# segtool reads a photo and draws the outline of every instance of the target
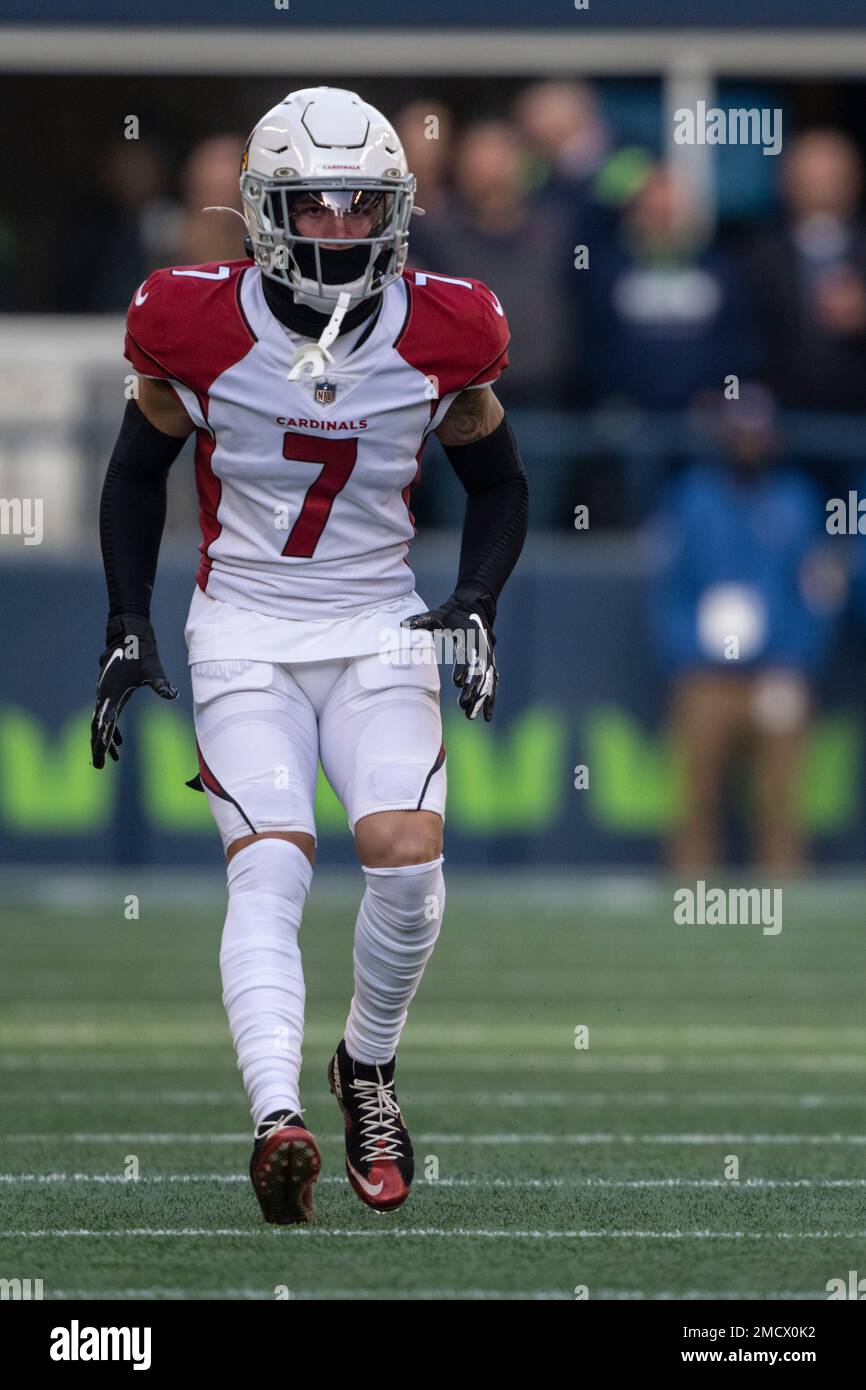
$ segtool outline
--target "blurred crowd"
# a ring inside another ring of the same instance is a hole
[[[426,215],[413,219],[411,263],[443,273],[484,277],[506,306],[513,333],[510,371],[502,386],[512,402],[544,408],[627,404],[653,411],[681,409],[702,389],[718,389],[726,375],[763,376],[784,405],[841,411],[866,410],[866,228],[861,209],[863,170],[859,149],[844,132],[809,128],[787,139],[778,166],[778,214],[774,222],[735,238],[706,234],[704,212],[688,187],[648,150],[623,145],[604,116],[597,94],[587,83],[550,80],[523,87],[506,116],[455,125],[451,111],[436,100],[417,100],[394,114]],[[134,286],[155,264],[196,262],[242,255],[243,225],[225,213],[202,211],[207,206],[239,208],[237,182],[243,136],[239,133],[208,137],[193,148],[174,182],[163,154],[145,139],[115,141],[99,160],[100,187],[76,219],[63,309],[85,312],[122,311]]]
[[[726,375],[765,376],[784,405],[845,411],[866,409],[866,230],[861,210],[862,158],[852,139],[836,129],[808,129],[787,140],[779,164],[778,217],[746,238],[707,237],[703,211],[689,188],[648,151],[622,146],[606,121],[593,87],[579,82],[543,81],[522,89],[509,115],[455,126],[451,112],[436,100],[417,100],[396,113],[396,123],[418,183],[417,201],[426,213],[412,222],[412,264],[447,274],[480,276],[490,283],[506,306],[513,334],[510,372],[503,386],[513,402],[569,408],[615,401],[653,410],[680,409],[702,388],[717,389]],[[123,310],[133,286],[157,263],[192,263],[242,254],[243,227],[225,213],[202,211],[206,206],[237,207],[241,133],[208,137],[191,150],[173,191],[166,161],[146,139],[116,141],[100,158],[100,194],[77,224],[71,260],[79,272],[66,278],[66,309],[99,312]]]
[[[612,126],[595,87],[579,81],[547,80],[523,86],[504,115],[457,124],[450,109],[435,99],[417,99],[393,114],[418,184],[417,202],[425,214],[413,219],[410,264],[442,273],[483,277],[503,302],[512,328],[511,363],[500,390],[509,409],[546,412],[534,434],[537,457],[552,461],[547,476],[594,504],[596,525],[627,525],[645,517],[658,497],[664,477],[690,447],[682,443],[684,413],[705,391],[720,393],[729,379],[762,381],[788,411],[866,412],[866,229],[861,206],[864,161],[854,141],[840,129],[808,128],[786,138],[782,156],[772,161],[776,212],[759,223],[708,230],[706,212],[690,187],[648,148],[626,143]],[[228,132],[197,143],[174,178],[163,153],[146,139],[115,141],[98,160],[99,189],[90,190],[74,221],[68,252],[75,273],[64,276],[61,309],[80,312],[121,312],[136,284],[156,265],[223,259],[243,255],[243,225],[224,208],[239,208],[237,182],[243,135]],[[845,469],[845,454],[823,445],[811,463],[831,480]],[[588,410],[588,421],[569,440],[548,412]],[[569,524],[552,485],[542,500],[545,522]]]

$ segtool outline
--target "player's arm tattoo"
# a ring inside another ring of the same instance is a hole
[[[442,445],[458,446],[482,439],[493,432],[502,421],[504,414],[503,408],[490,387],[480,387],[462,391],[455,399],[435,432]]]

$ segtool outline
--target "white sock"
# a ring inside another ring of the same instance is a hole
[[[227,865],[228,905],[220,952],[223,1001],[254,1124],[277,1109],[300,1111],[299,1087],[305,992],[298,938],[304,904],[312,881],[313,868],[299,847],[288,841],[266,837],[241,850]]]
[[[357,916],[354,945],[355,988],[344,1036],[350,1057],[369,1064],[383,1064],[393,1059],[407,1016],[408,1006],[414,996],[439,933],[445,901],[445,889],[441,857],[431,863],[390,868],[363,868],[368,885]]]

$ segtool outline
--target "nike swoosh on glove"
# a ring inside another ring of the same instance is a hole
[[[459,705],[469,719],[475,719],[482,711],[486,723],[492,719],[499,682],[499,675],[494,656],[495,638],[489,613],[489,599],[485,602],[458,590],[439,607],[406,619],[401,626],[414,630],[441,631],[448,633],[454,649],[453,682],[460,690]]]
[[[148,620],[139,615],[118,615],[109,620],[107,628],[107,646],[100,658],[100,675],[97,686],[96,706],[91,725],[91,748],[93,767],[104,767],[106,753],[117,762],[122,739],[117,722],[126,703],[136,689],[148,685],[162,698],[174,701],[179,693],[164,674],[152,627]]]

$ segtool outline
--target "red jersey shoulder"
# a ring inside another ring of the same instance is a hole
[[[445,276],[421,270],[409,270],[403,276],[409,298],[407,317],[403,330],[395,345],[402,356],[425,375],[437,379],[437,396],[442,397],[474,385],[488,384],[496,380],[508,364],[507,348],[510,336],[505,314],[496,294],[480,280]]]
[[[140,374],[179,381],[199,393],[206,393],[216,377],[244,356],[257,341],[244,316],[239,294],[242,277],[251,264],[249,260],[163,268],[152,272],[136,290],[127,313],[124,354]]]

